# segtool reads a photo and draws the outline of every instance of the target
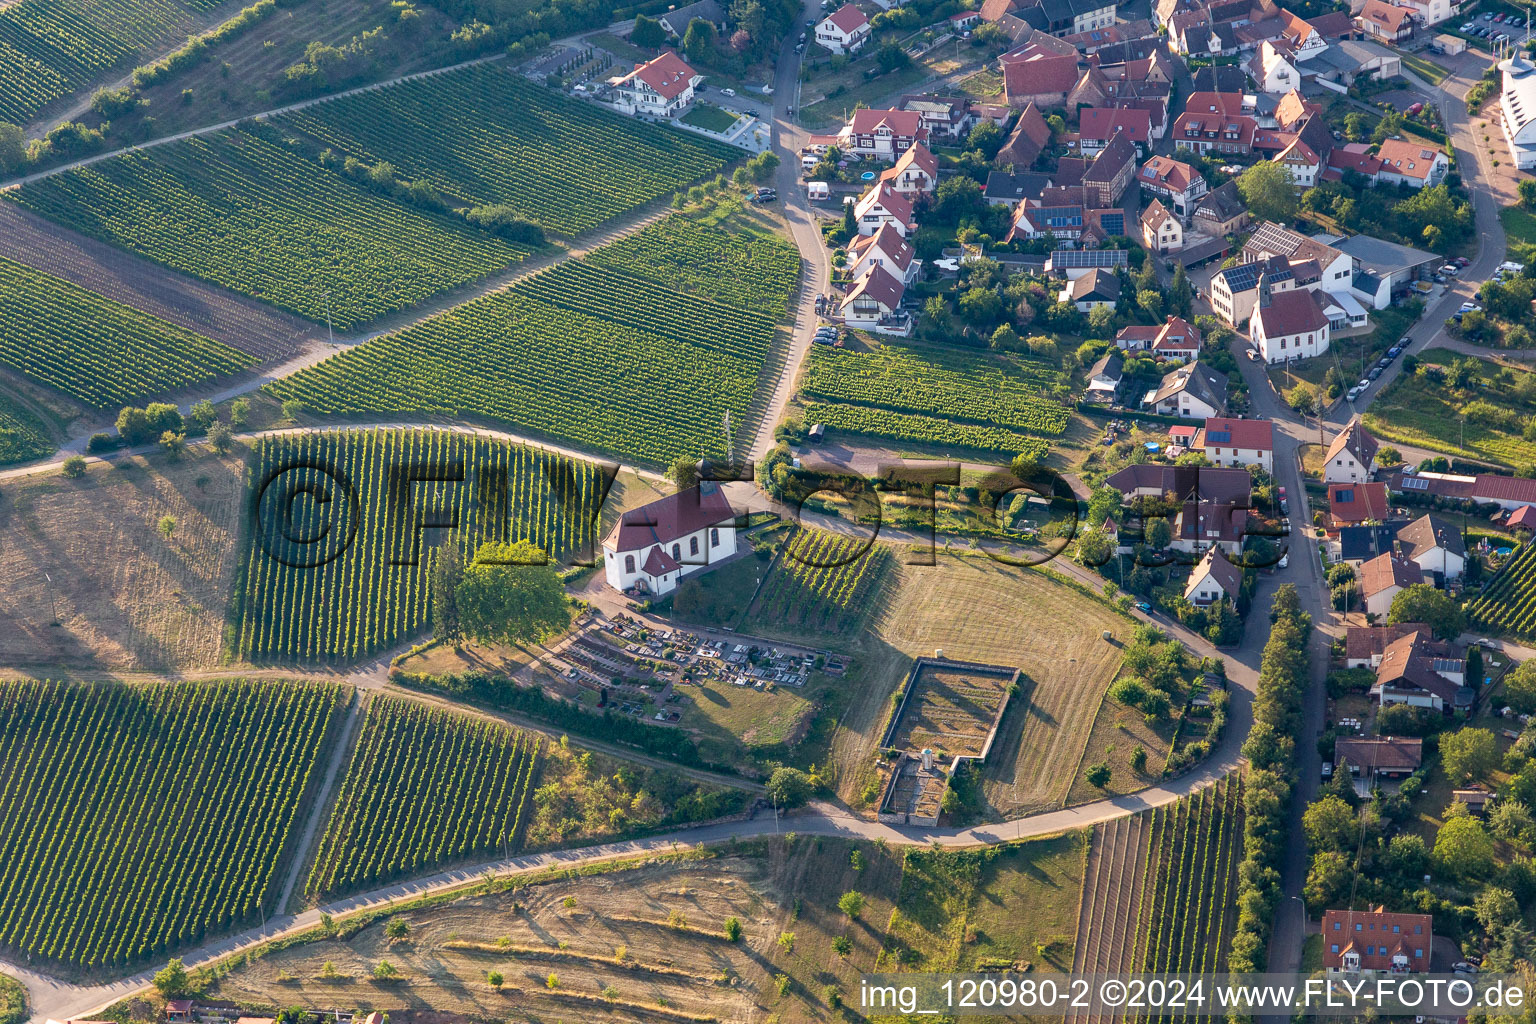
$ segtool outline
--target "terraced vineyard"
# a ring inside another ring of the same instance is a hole
[[[964,356],[887,344],[872,352],[820,348],[813,351],[802,386],[803,395],[818,402],[816,416],[807,411],[807,422],[824,422],[839,429],[893,439],[985,448],[996,451],[1022,451],[1010,434],[1025,433],[1048,437],[1063,433],[1069,410],[1049,393],[1065,381],[1060,372],[1029,361],[1006,357]],[[996,436],[984,432],[987,427],[1002,428]]]
[[[864,550],[864,539],[801,527],[786,543],[750,614],[786,625],[835,632],[851,630],[865,619],[880,581],[891,561],[890,551],[884,544],[872,543]]]
[[[1136,950],[1136,924],[1147,880],[1145,857],[1150,815],[1138,814],[1113,819],[1094,828],[1084,876],[1084,887],[1080,906],[1072,968],[1074,974],[1116,974],[1132,972]],[[1070,1020],[1108,1023],[1113,1015],[1076,1014]]]
[[[533,84],[501,63],[425,78],[315,106],[282,118],[282,126],[303,131],[339,154],[372,163],[382,159],[394,165],[405,179],[425,178],[461,205],[506,204],[553,232],[568,235],[579,233],[713,173],[741,155],[740,150],[708,139],[622,117]]]
[[[49,454],[55,447],[44,424],[20,403],[0,393],[0,465],[32,460]]]
[[[0,362],[40,383],[52,386],[96,409],[114,409],[135,400],[195,385],[254,366],[255,358],[31,268],[0,258]]]
[[[8,195],[26,208],[66,226],[204,280],[223,285],[323,324],[329,315],[336,328],[345,330],[500,270],[525,258],[527,250],[448,218],[403,206],[320,166],[285,147],[275,127],[257,124],[120,156],[44,179]]]
[[[126,67],[143,54],[189,33],[198,15],[217,9],[221,0],[22,0],[10,6],[0,7],[0,120],[23,125],[33,120],[50,102],[79,90],[110,71]]]
[[[728,411],[740,436],[745,434],[778,320],[798,271],[798,256],[787,242],[678,224],[674,218],[619,244],[637,257],[632,269],[603,249],[586,259],[567,262],[514,287],[455,308],[398,333],[378,338],[267,387],[277,398],[298,398],[320,414],[421,413],[484,417],[530,432],[653,465],[665,465],[675,458],[723,453],[722,419]],[[727,286],[704,282],[695,272],[723,251],[737,278]],[[753,295],[753,302],[731,301],[737,295]]]
[[[430,545],[445,532],[424,527],[457,521],[461,552],[467,560],[481,542],[526,539],[557,555],[591,543],[599,487],[596,467],[485,437],[423,429],[274,435],[263,439],[254,457],[256,517],[237,594],[236,630],[231,643],[242,657],[261,660],[350,660],[394,645],[422,629],[428,621],[428,571],[434,554]]]
[[[310,898],[326,897],[397,878],[425,874],[429,869],[476,855],[510,855],[518,850],[540,743],[538,735],[428,707],[420,702],[382,695],[370,701],[355,750],[305,889]]]
[[[290,684],[263,679],[145,685],[0,681],[0,840],[0,948],[38,961],[87,969],[122,968],[260,920],[271,907],[278,867],[333,720],[348,690],[327,683]]]
[[[1468,607],[1468,619],[1484,630],[1498,632],[1525,639],[1536,639],[1536,543],[1527,542],[1502,568],[1481,594]]]
[[[1243,848],[1243,787],[1241,775],[1233,773],[1220,782],[1176,803],[1153,810],[1147,867],[1150,883],[1141,908],[1136,971],[1152,973],[1217,973],[1225,970],[1227,948],[1235,927],[1236,870]]]

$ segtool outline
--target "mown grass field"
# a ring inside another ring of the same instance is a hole
[[[1536,371],[1504,365],[1479,357],[1476,378],[1467,388],[1454,388],[1420,374],[1401,374],[1373,404],[1363,420],[1378,438],[1512,467],[1536,465],[1536,434],[1528,434],[1528,427],[1536,418]],[[1420,363],[1446,367],[1459,358],[1470,358],[1442,349],[1430,349],[1421,354]]]

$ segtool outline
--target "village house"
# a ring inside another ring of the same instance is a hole
[[[1227,377],[1212,370],[1197,360],[1179,367],[1167,374],[1157,389],[1147,392],[1142,405],[1159,414],[1194,419],[1203,419],[1222,415],[1225,410],[1228,384]]]
[[[666,118],[676,117],[688,109],[694,98],[695,91],[704,78],[686,64],[676,53],[668,50],[652,60],[639,65],[633,71],[614,82],[615,106],[627,113]]]
[[[1174,550],[1190,555],[1201,555],[1208,551],[1216,551],[1230,559],[1238,558],[1242,550],[1251,513],[1250,509],[1223,503],[1186,501],[1176,515],[1172,525],[1173,539],[1170,545]]]
[[[1027,171],[1050,144],[1052,135],[1051,130],[1038,106],[1031,102],[1025,106],[1008,138],[994,160],[997,165],[1010,167],[1015,171]]]
[[[1415,737],[1339,737],[1335,742],[1334,757],[1335,771],[1342,770],[1346,764],[1352,775],[1357,775],[1369,787],[1383,780],[1394,781],[1400,780],[1416,771],[1422,764],[1422,739]]]
[[[1359,626],[1348,626],[1346,630],[1346,667],[1351,669],[1368,668],[1374,670],[1378,669],[1387,648],[1396,641],[1426,627],[1418,623],[1402,623]]]
[[[1093,198],[1094,205],[1100,208],[1116,207],[1134,177],[1136,165],[1136,152],[1134,144],[1125,132],[1117,131],[1106,146],[1100,151],[1083,176],[1083,186]]]
[[[928,131],[922,124],[922,116],[918,112],[901,110],[861,108],[854,111],[851,119],[838,134],[837,146],[843,155],[893,164],[916,144],[928,142]]]
[[[1095,156],[1106,147],[1117,132],[1123,132],[1136,148],[1138,155],[1145,152],[1150,143],[1152,127],[1152,112],[1146,109],[1128,108],[1096,107],[1080,110],[1079,149],[1083,156]]]
[[[1423,496],[1434,496],[1480,504],[1495,504],[1504,509],[1513,511],[1527,505],[1536,504],[1536,480],[1495,474],[1480,474],[1473,476],[1428,472],[1415,472],[1404,469],[1389,477],[1387,483],[1391,490]]]
[[[1023,108],[1032,103],[1043,108],[1060,108],[1065,105],[1067,94],[1078,80],[1077,55],[1058,53],[1039,44],[1031,44],[1003,63],[1004,95],[1009,107]]]
[[[867,43],[871,33],[871,27],[867,18],[859,8],[852,3],[846,3],[816,25],[814,39],[817,44],[837,55],[857,53]]]
[[[1427,514],[1408,523],[1397,532],[1396,540],[1402,556],[1417,565],[1426,577],[1433,577],[1441,583],[1460,578],[1464,570],[1466,547],[1461,531],[1442,518],[1433,514]]]
[[[1312,292],[1304,289],[1294,289],[1271,294],[1266,276],[1261,274],[1258,286],[1258,307],[1252,315],[1250,336],[1262,359],[1269,364],[1281,363],[1316,356],[1326,352],[1329,346],[1330,323]]]
[[[1375,178],[1378,182],[1415,188],[1431,187],[1442,182],[1449,171],[1449,159],[1443,150],[1414,140],[1390,138],[1383,140],[1376,155],[1381,164]]]
[[[1151,157],[1138,172],[1137,181],[1143,192],[1148,193],[1160,200],[1182,218],[1189,218],[1198,203],[1208,192],[1207,182],[1197,170],[1189,164],[1159,155]]]
[[[1363,563],[1393,550],[1397,533],[1404,524],[1398,521],[1383,523],[1371,523],[1338,527],[1336,531],[1336,540],[1330,540],[1330,549],[1337,549],[1337,560],[1350,565],[1357,570]]]
[[[680,41],[686,33],[688,27],[694,19],[698,19],[709,23],[718,31],[725,27],[725,13],[715,0],[698,0],[696,2],[671,10],[657,16],[657,19],[669,37]]]
[[[1165,254],[1181,249],[1184,244],[1184,236],[1182,224],[1159,200],[1154,199],[1141,215],[1140,222],[1142,241],[1147,250],[1160,254]]]
[[[849,244],[847,250],[848,277],[855,280],[862,277],[873,267],[880,266],[904,285],[910,285],[919,275],[922,261],[915,258],[915,250],[894,224],[886,223],[872,234],[856,236]]]
[[[910,334],[913,324],[911,316],[900,308],[905,286],[900,280],[881,266],[876,265],[870,268],[854,285],[840,304],[839,312],[848,326],[882,334],[904,336]]]
[[[1205,607],[1225,599],[1235,604],[1241,590],[1243,571],[1212,547],[1191,572],[1184,590],[1184,598],[1196,606]]]
[[[1471,709],[1476,695],[1465,684],[1465,662],[1459,650],[1451,645],[1434,639],[1428,630],[1418,630],[1391,643],[1383,654],[1370,694],[1377,698],[1380,706],[1397,703],[1447,712],[1459,709]]]
[[[1105,0],[985,0],[980,9],[982,17],[985,21],[999,22],[1009,15],[1016,16],[1038,30],[1057,37],[1065,37],[1111,26],[1115,23],[1116,5]]]
[[[1381,522],[1388,518],[1390,507],[1386,485],[1379,482],[1367,482],[1358,484],[1328,484],[1329,515],[1332,527],[1337,528],[1346,525],[1370,522]]]
[[[890,184],[897,192],[911,198],[934,191],[937,181],[937,159],[922,142],[916,142],[899,158],[894,166],[884,171],[878,181]]]
[[[737,549],[736,516],[719,483],[708,481],[626,512],[603,544],[606,581],[616,590],[627,591],[638,586],[657,597],[672,592],[683,576],[708,568],[734,555]]]
[[[1225,417],[1211,417],[1197,430],[1190,447],[1201,451],[1214,466],[1237,467],[1258,466],[1266,473],[1273,472],[1274,428],[1272,421],[1263,419],[1240,419]]]
[[[1412,38],[1415,30],[1414,9],[1394,5],[1383,0],[1367,0],[1354,19],[1355,25],[1369,37],[1388,44],[1400,44]]]
[[[1111,350],[1097,360],[1087,371],[1087,386],[1085,390],[1085,397],[1088,401],[1109,404],[1114,403],[1123,375],[1124,354],[1117,350]]]
[[[1281,95],[1300,87],[1301,75],[1292,59],[1292,51],[1288,45],[1266,40],[1261,43],[1247,62],[1247,70],[1257,84],[1259,91],[1273,95]]]
[[[1081,312],[1088,312],[1098,307],[1116,308],[1121,292],[1120,279],[1113,273],[1099,268],[1095,268],[1069,282],[1059,296],[1060,301],[1072,303]]]
[[[904,238],[916,228],[912,202],[887,183],[882,183],[868,192],[855,203],[854,212],[859,234],[872,236],[885,226],[890,225]]]
[[[1516,50],[1514,54],[1498,64],[1500,75],[1499,123],[1513,162],[1517,169],[1526,170],[1536,167],[1536,67],[1522,50]]]
[[[1262,263],[1242,263],[1217,271],[1210,279],[1210,300],[1213,310],[1231,327],[1240,328],[1251,319],[1260,299],[1259,279],[1264,278],[1271,297],[1297,287],[1290,263],[1282,258],[1276,257]]]
[[[1417,565],[1391,551],[1363,563],[1358,571],[1358,581],[1365,612],[1385,617],[1390,610],[1392,600],[1406,587],[1422,583],[1423,576]]]
[[[1433,936],[1432,917],[1426,914],[1388,913],[1383,906],[1370,911],[1329,909],[1324,914],[1322,928],[1324,946],[1323,963],[1329,976],[1422,973],[1429,973]]]
[[[1169,135],[1175,147],[1187,148],[1197,155],[1204,156],[1214,153],[1242,155],[1252,152],[1257,123],[1254,118],[1241,114],[1228,115],[1190,111],[1186,109],[1175,121]]]
[[[1031,173],[1011,173],[1003,171],[993,171],[988,174],[983,198],[990,205],[1003,205],[1013,208],[1017,203],[1027,200],[1039,200],[1051,183],[1051,176],[1047,174]]]
[[[1129,352],[1148,351],[1156,358],[1188,360],[1197,358],[1202,346],[1202,333],[1182,318],[1170,315],[1163,325],[1130,325],[1119,330],[1114,342],[1119,349]]]
[[[1252,219],[1241,197],[1234,179],[1205,194],[1197,204],[1192,220],[1193,227],[1202,233],[1217,238],[1234,234],[1244,228]]]
[[[1233,506],[1247,506],[1251,500],[1252,478],[1246,470],[1238,469],[1144,463],[1128,466],[1107,477],[1104,484],[1120,492],[1126,501],[1138,498],[1154,498],[1181,501],[1211,502]]]
[[[1345,484],[1360,483],[1370,480],[1377,467],[1378,442],[1364,427],[1357,416],[1333,438],[1327,451],[1323,479],[1326,484]]]

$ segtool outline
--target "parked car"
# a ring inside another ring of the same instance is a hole
[[[1356,399],[1362,390],[1358,385],[1349,389],[1347,393],[1347,399],[1352,402]]]
[[[1453,973],[1464,975],[1474,975],[1478,974],[1478,968],[1467,961],[1462,961],[1452,964]]]
[[[1488,638],[1477,638],[1474,642],[1475,645],[1489,649],[1497,649],[1497,645],[1496,642]]]
[[[1333,773],[1333,764],[1330,762],[1323,762],[1321,772],[1322,778],[1326,780],[1332,777]]]
[[[1357,388],[1363,392],[1369,388],[1371,381],[1369,378],[1363,378],[1357,382]]]
[[[1278,567],[1282,569],[1288,568],[1288,560],[1289,558],[1288,553],[1282,555],[1280,561],[1279,559]]]
[[[1456,257],[1454,261],[1460,267],[1464,268],[1470,265],[1470,259],[1466,257],[1462,256],[1460,257]]]
[[[1368,378],[1371,382],[1376,380],[1382,375],[1382,368],[1378,367],[1374,367],[1368,374]]]
[[[1139,610],[1146,614],[1151,614],[1153,610],[1152,605],[1145,601],[1138,601],[1135,606]]]
[[[733,97],[737,95],[735,89],[728,87],[721,89],[722,94],[729,97]]]

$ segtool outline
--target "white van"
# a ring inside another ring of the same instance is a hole
[[[807,196],[809,201],[820,201],[828,199],[830,194],[829,186],[827,182],[817,181],[807,182]]]

